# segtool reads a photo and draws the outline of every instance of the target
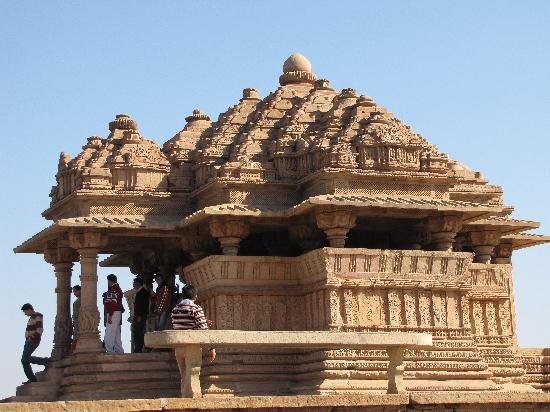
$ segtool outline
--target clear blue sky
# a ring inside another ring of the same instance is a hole
[[[47,208],[60,150],[76,155],[90,134],[107,135],[107,123],[118,113],[129,113],[138,121],[142,133],[162,144],[184,126],[184,117],[199,106],[214,118],[241,97],[243,87],[256,87],[263,96],[276,88],[284,59],[297,50],[309,58],[317,75],[331,80],[334,88],[354,87],[359,93],[370,95],[452,157],[481,172],[493,183],[504,186],[506,203],[516,206],[515,217],[541,221],[540,233],[550,233],[549,155],[550,147],[550,1],[449,2],[433,1],[292,2],[286,1],[180,2],[111,1],[79,2],[0,2],[0,108],[2,183],[0,250],[4,283],[0,306],[5,322],[2,342],[3,370],[0,379],[0,398],[11,394],[24,377],[19,362],[26,319],[19,310],[22,303],[29,301],[45,314],[46,330],[39,356],[50,352],[55,311],[55,280],[52,268],[40,256],[14,255],[11,249],[49,224],[39,214]],[[550,346],[549,263],[550,246],[543,245],[514,254],[514,276],[520,345],[525,346]],[[130,277],[120,271],[123,290],[130,288]],[[103,270],[99,290],[106,288]]]

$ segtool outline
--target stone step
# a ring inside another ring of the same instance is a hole
[[[56,386],[50,382],[46,381],[42,382],[38,381],[39,382],[28,383],[30,384],[21,385],[16,388],[16,396],[35,396],[52,397],[52,392],[55,398]]]
[[[64,376],[80,375],[85,374],[105,372],[130,371],[138,372],[147,371],[164,371],[168,370],[173,371],[178,371],[177,363],[174,358],[173,362],[169,360],[163,361],[134,362],[114,363],[88,364],[79,364],[68,366],[64,371]]]
[[[170,398],[178,398],[182,395],[179,386],[178,388],[153,390],[136,390],[104,392],[102,391],[86,391],[67,394],[60,397],[59,400],[67,401],[74,400],[106,400],[129,399],[147,399]]]
[[[21,396],[12,396],[8,398],[3,399],[1,403],[9,403],[16,402],[20,403],[35,402],[49,401],[54,399],[44,399],[43,397],[35,396],[29,396],[23,395]]]
[[[180,379],[179,371],[168,370],[164,371],[141,371],[137,372],[127,371],[119,371],[94,373],[83,375],[77,375],[67,376],[62,379],[61,386],[85,384],[90,383],[98,383],[117,382],[148,381],[153,382],[157,381],[172,380],[179,381]]]
[[[149,353],[139,353],[117,354],[95,353],[77,354],[73,354],[65,358],[62,362],[63,366],[82,364],[109,363],[141,363],[155,361],[176,361],[173,352],[151,352]]]
[[[73,385],[66,387],[62,387],[60,399],[86,399],[86,393],[94,393],[98,396],[93,399],[109,399],[102,396],[118,396],[117,393],[125,395],[120,398],[126,398],[127,392],[142,393],[164,393],[165,391],[176,390],[179,394],[180,386],[180,379],[158,381],[152,381],[147,379],[134,381],[106,382],[101,382]]]

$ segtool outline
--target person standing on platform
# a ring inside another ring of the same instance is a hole
[[[171,291],[168,285],[166,285],[165,280],[161,274],[157,273],[154,278],[158,286],[154,295],[154,308],[153,312],[157,317],[155,328],[156,331],[165,330],[167,326],[170,317],[171,303]]]
[[[46,357],[36,357],[31,354],[36,350],[40,343],[43,330],[43,317],[41,313],[35,311],[33,307],[30,303],[25,303],[21,308],[25,315],[29,317],[25,333],[25,341],[21,361],[24,372],[28,380],[24,384],[38,381],[32,369],[31,364],[37,364],[47,367],[50,359]]]
[[[132,330],[134,345],[134,352],[139,353],[143,351],[144,337],[149,309],[149,293],[144,286],[143,278],[139,277],[136,277],[133,282],[133,286],[136,291],[134,302],[134,306],[132,324]]]
[[[72,308],[72,331],[73,341],[77,342],[78,336],[78,322],[80,306],[81,300],[80,301],[81,291],[81,285],[75,285],[72,289],[73,293],[76,298],[73,303]]]
[[[117,282],[117,277],[113,274],[107,275],[108,286],[108,290],[105,294],[104,300],[104,304],[106,316],[106,325],[104,341],[106,353],[124,353],[121,340],[121,324],[123,308],[122,303],[123,292]]]

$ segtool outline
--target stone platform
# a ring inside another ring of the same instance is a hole
[[[450,411],[523,411],[550,410],[550,394],[540,393],[516,393],[512,392],[468,393],[461,392],[449,393],[434,392],[390,395],[384,394],[356,395],[322,395],[243,397],[221,398],[212,397],[199,399],[167,398],[90,401],[67,401],[0,404],[0,412],[94,412],[107,411],[111,412],[134,411],[148,412],[159,411],[269,411],[338,411]]]
[[[66,401],[87,399],[94,400],[141,398],[155,398],[179,396],[179,372],[173,353],[161,352],[153,353],[123,354],[75,354],[51,365],[47,374],[37,373],[38,382],[19,386],[16,391],[16,396],[5,400],[14,402],[28,402],[61,400]]]

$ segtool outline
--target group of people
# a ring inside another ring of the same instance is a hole
[[[134,346],[133,352],[142,353],[144,349],[144,336],[147,329],[147,322],[152,316],[155,320],[154,327],[156,331],[167,329],[169,323],[174,291],[166,283],[164,277],[160,274],[156,274],[154,279],[157,284],[156,290],[147,290],[141,277],[136,277],[133,281],[133,289],[124,293],[117,282],[116,274],[107,275],[108,289],[103,295],[105,327],[104,346],[107,353],[124,353],[121,340],[122,313],[124,313],[123,298],[126,295],[130,308],[131,315],[129,319],[131,323],[131,329]],[[152,312],[149,311],[152,303]]]
[[[147,330],[147,320],[154,318],[154,330],[158,331],[167,329],[171,326],[176,330],[197,329],[207,329],[212,326],[212,322],[206,319],[203,309],[194,302],[198,293],[193,285],[184,285],[178,304],[172,305],[174,293],[161,274],[156,274],[154,279],[157,284],[156,290],[149,291],[145,286],[142,277],[136,277],[133,281],[133,290],[126,292],[132,310],[130,316],[132,336],[134,344],[134,352],[144,352],[144,336]],[[106,353],[124,353],[121,340],[121,333],[122,315],[124,311],[123,300],[124,294],[118,283],[116,275],[111,274],[107,276],[108,288],[103,297],[105,334],[103,343]],[[27,380],[26,384],[37,380],[30,364],[42,365],[47,368],[51,358],[36,357],[32,355],[39,345],[43,331],[43,315],[36,311],[30,303],[25,303],[21,309],[29,318],[25,334],[25,343],[21,360]],[[80,309],[80,301],[81,289],[80,285],[75,285],[72,289],[75,298],[72,309],[72,349],[77,345],[79,335],[78,320]],[[215,349],[210,349],[209,356],[212,362],[216,355]]]

